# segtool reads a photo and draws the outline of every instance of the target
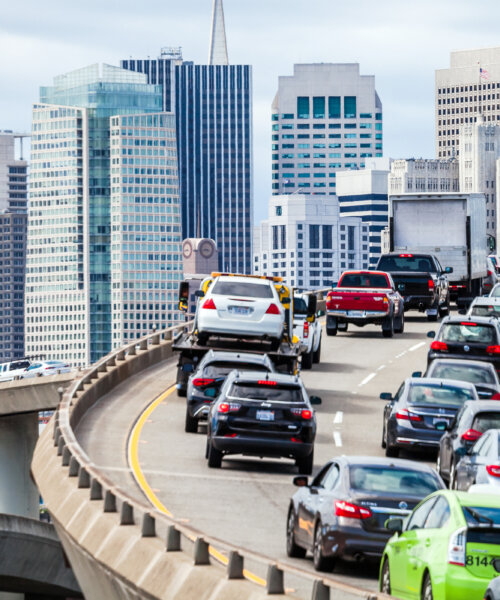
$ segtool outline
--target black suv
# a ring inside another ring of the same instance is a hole
[[[311,474],[313,467],[313,453],[316,430],[316,419],[312,404],[318,404],[322,401],[316,397],[309,397],[299,376],[275,373],[269,374],[249,372],[231,371],[222,387],[218,398],[211,407],[208,419],[206,456],[209,467],[220,468],[223,455],[236,454],[243,454],[261,457],[284,457],[294,459],[300,473]]]

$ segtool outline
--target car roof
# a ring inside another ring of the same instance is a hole
[[[460,366],[479,368],[490,370],[494,370],[494,366],[490,363],[484,362],[465,359],[437,358],[432,361],[431,365],[429,365],[429,372],[433,367],[434,365],[447,364],[447,365]]]
[[[302,382],[298,375],[293,375],[282,373],[274,373],[270,374],[252,371],[234,370],[228,376],[235,380],[247,382],[256,382],[264,379],[268,379],[283,384],[293,384],[303,386]]]
[[[475,493],[463,492],[455,491],[454,493],[460,505],[465,506],[478,506],[478,504],[481,506],[495,508],[500,508],[500,495],[495,495],[488,493]]]
[[[481,306],[500,305],[500,297],[496,296],[497,297],[491,297],[487,296],[489,297],[478,297],[474,299],[471,305],[471,308],[477,306]]]
[[[405,459],[383,457],[365,456],[361,455],[359,456],[343,455],[340,457],[335,457],[330,460],[333,461],[341,461],[346,464],[354,466],[392,466],[396,468],[410,468],[413,470],[425,472],[435,472],[433,468],[427,464],[411,460]]]
[[[490,411],[496,412],[500,412],[500,401],[494,400],[481,400],[475,401],[471,400],[467,400],[462,407],[471,408],[474,413]]]
[[[446,385],[447,387],[464,388],[469,388],[475,390],[475,385],[472,383],[454,379],[441,378],[427,377],[420,377],[416,378],[408,378],[407,380],[410,385],[416,385],[420,384],[429,385],[439,386]]]
[[[486,324],[495,325],[498,323],[498,319],[496,317],[484,316],[473,316],[469,317],[466,315],[461,316],[444,317],[446,318],[442,320],[442,325],[448,324],[475,323],[483,325],[488,325]]]

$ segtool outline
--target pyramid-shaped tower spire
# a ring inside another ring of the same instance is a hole
[[[224,16],[223,5],[222,0],[214,0],[213,7],[212,26],[209,55],[209,65],[229,65],[226,38]]]

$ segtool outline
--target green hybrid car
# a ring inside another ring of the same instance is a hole
[[[386,545],[381,562],[379,583],[381,591],[406,600],[482,600],[489,583],[497,574],[492,562],[500,556],[500,495],[461,492],[441,490],[425,498],[405,519],[393,517],[386,522],[386,527],[394,533]]]

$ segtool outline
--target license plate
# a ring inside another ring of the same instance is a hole
[[[235,306],[231,306],[230,305],[229,310],[232,314],[241,315],[246,315],[250,314],[251,310],[251,309],[247,307]]]
[[[275,417],[274,411],[261,410],[257,410],[256,415],[257,420],[266,421],[274,421],[274,417]]]
[[[358,316],[363,316],[364,314],[364,312],[362,311],[351,310],[350,312],[349,310],[349,316],[357,317]]]

